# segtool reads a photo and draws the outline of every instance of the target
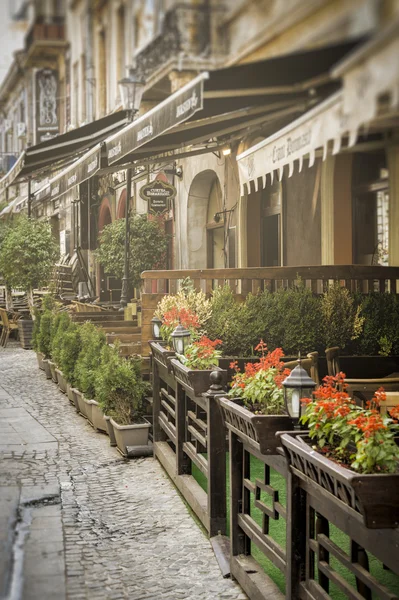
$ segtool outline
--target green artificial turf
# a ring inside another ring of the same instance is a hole
[[[370,572],[379,583],[386,586],[390,592],[399,597],[399,577],[390,571],[384,569],[382,563],[369,553]],[[262,567],[267,574],[277,585],[281,591],[285,594],[285,577],[278,568],[274,566],[256,546],[252,543],[252,555]],[[286,540],[286,521],[280,518],[279,520],[269,520],[269,535],[285,549]],[[330,539],[350,557],[350,541],[349,536],[330,524]],[[271,469],[271,486],[279,491],[279,502],[286,507],[286,483],[283,477]],[[332,568],[356,589],[355,578],[338,560],[330,555],[330,564]],[[257,479],[264,480],[264,464],[251,455],[251,481],[253,482]],[[192,475],[205,491],[207,491],[207,478],[192,464]],[[229,493],[229,469],[228,465],[229,455],[227,454],[226,484],[227,490],[227,535],[229,535],[230,518]],[[254,495],[251,493],[251,516],[261,527],[263,513],[258,509],[254,507]],[[331,582],[329,594],[333,600],[344,600],[348,597]],[[261,500],[268,506],[272,505],[270,496],[262,491]],[[372,600],[378,600],[379,596],[373,593]]]

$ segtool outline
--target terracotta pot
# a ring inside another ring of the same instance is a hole
[[[174,374],[176,380],[185,388],[187,392],[195,396],[197,396],[209,390],[211,384],[210,375],[213,371],[217,370],[221,371],[222,375],[221,385],[226,385],[227,381],[227,372],[216,366],[208,370],[199,370],[189,369],[176,358],[172,358],[170,361]]]
[[[43,360],[44,358],[44,354],[40,352],[37,352],[36,355],[39,369],[42,370],[44,370]]]
[[[301,477],[310,480],[331,494],[336,500],[338,509],[343,503],[362,515],[365,526],[371,529],[394,528],[399,526],[399,472],[392,474],[361,474],[339,465],[326,457],[313,448],[314,442],[306,435],[293,436],[287,433],[281,436],[281,442],[293,473],[297,471],[301,473]]]
[[[45,373],[47,379],[52,379],[51,369],[49,364],[49,360],[47,359],[43,359],[42,363],[43,365],[43,369]]]
[[[149,430],[151,426],[149,422],[143,420],[143,423],[124,425],[120,425],[111,418],[110,422],[113,428],[118,449],[123,456],[128,456],[128,447],[133,446],[148,446],[148,440]]]
[[[220,397],[218,399],[226,425],[244,441],[259,450],[262,454],[269,455],[277,453],[277,448],[281,443],[275,434],[278,432],[289,431],[293,430],[293,424],[291,418],[287,415],[263,415],[255,414],[244,407],[242,402],[239,398],[235,399],[229,399],[225,397]]]
[[[64,392],[62,393],[67,393],[67,385],[68,385],[65,378],[64,377],[62,372],[57,368],[56,370],[57,380],[60,391]]]
[[[58,381],[56,371],[56,364],[53,362],[49,360],[48,363],[50,367],[51,375],[53,382],[58,383]]]
[[[117,445],[113,427],[111,423],[111,419],[108,415],[104,415],[104,419],[106,424],[107,430],[110,440],[110,446],[114,447],[115,446]]]
[[[107,426],[105,418],[103,413],[98,402],[94,400],[91,400],[91,417],[92,417],[91,421],[93,426],[96,431],[100,431],[107,432]]]

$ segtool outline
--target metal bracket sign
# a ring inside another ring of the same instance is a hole
[[[177,191],[175,187],[170,184],[158,179],[142,186],[139,192],[140,195],[143,200],[148,201],[148,212],[154,214],[163,214],[169,210],[169,200],[175,198]]]

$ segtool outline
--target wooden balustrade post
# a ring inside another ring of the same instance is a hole
[[[175,417],[176,433],[176,471],[178,475],[187,475],[191,474],[191,460],[185,453],[183,449],[183,445],[187,440],[187,431],[186,427],[187,411],[187,406],[185,390],[180,383],[176,382],[177,385],[176,390],[176,413]]]
[[[208,461],[208,485],[207,489],[208,499],[209,536],[212,537],[219,534],[226,535],[226,517],[227,513],[226,504],[226,433],[223,417],[220,406],[216,399],[219,396],[225,394],[225,390],[221,384],[222,378],[219,371],[213,371],[210,376],[211,384],[210,388],[205,394],[207,401],[207,439]]]
[[[299,478],[292,474],[289,468],[287,480],[287,504],[286,508],[287,520],[286,555],[286,600],[299,600],[300,596],[300,583],[306,579],[305,564],[306,566],[306,493],[301,489]]]
[[[166,441],[166,434],[160,426],[159,422],[159,418],[161,406],[160,383],[159,371],[156,360],[153,360],[153,439],[154,443],[162,441]]]

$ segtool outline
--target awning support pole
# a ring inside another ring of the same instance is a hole
[[[31,179],[29,176],[28,183],[28,195],[27,204],[28,218],[31,218],[31,203],[32,199],[31,186]]]
[[[129,217],[130,209],[131,188],[132,168],[127,168],[126,175],[127,180],[126,185],[126,193],[125,216],[125,233],[124,256],[124,272],[122,282],[122,286],[120,302],[120,309],[121,313],[127,305],[128,301],[129,273],[130,229]]]

